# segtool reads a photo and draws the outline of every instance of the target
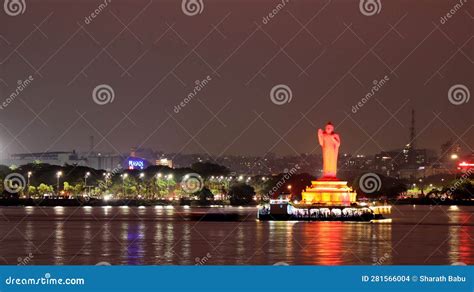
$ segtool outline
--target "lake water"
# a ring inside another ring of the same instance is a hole
[[[278,264],[301,265],[358,265],[427,264],[431,265],[452,264],[474,264],[474,207],[452,206],[393,206],[390,223],[294,222],[260,222],[256,220],[256,207],[196,208],[171,207],[167,208],[146,207],[142,208],[104,207],[0,207],[0,264],[15,264],[91,265],[109,263],[113,265],[245,265],[269,265]],[[222,222],[197,220],[192,215],[207,213],[239,214],[240,220]]]

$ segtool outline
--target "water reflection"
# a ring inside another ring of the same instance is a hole
[[[181,264],[194,265],[199,257],[199,264],[272,264],[283,262],[292,265],[338,265],[359,264],[378,265],[401,264],[431,264],[474,263],[473,247],[474,221],[472,215],[474,208],[461,206],[457,207],[397,206],[403,214],[395,212],[392,223],[384,224],[328,222],[258,222],[253,216],[254,208],[208,208],[203,212],[234,212],[249,216],[247,220],[240,222],[194,221],[188,219],[189,214],[204,210],[159,207],[145,208],[94,207],[90,208],[4,208],[0,210],[9,220],[0,220],[0,238],[4,238],[0,247],[0,256],[10,260],[34,254],[34,264],[95,264],[102,261],[117,264],[137,265],[146,264]]]

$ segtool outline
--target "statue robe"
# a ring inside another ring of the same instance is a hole
[[[319,141],[322,148],[323,162],[323,178],[336,178],[337,170],[338,151],[340,144],[340,140],[339,135],[334,133],[330,134],[323,132],[319,137]]]

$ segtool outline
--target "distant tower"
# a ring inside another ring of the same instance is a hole
[[[415,113],[414,109],[412,109],[411,114],[411,120],[409,138],[408,151],[407,156],[407,160],[408,164],[412,166],[416,164],[416,146],[415,139],[416,141],[415,126]]]
[[[409,143],[412,149],[415,149],[415,136],[416,138],[415,131],[415,113],[414,109],[412,109],[411,113],[411,117],[410,134],[410,138]]]

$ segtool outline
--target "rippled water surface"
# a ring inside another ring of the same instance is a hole
[[[474,207],[452,206],[394,206],[391,223],[291,222],[260,222],[256,220],[256,208],[250,207],[203,208],[103,207],[0,207],[0,264],[21,264],[94,265],[101,262],[122,265],[160,265],[164,264],[187,265],[201,264],[212,265],[239,265],[243,264],[260,265],[286,264],[295,265],[423,264],[452,264],[457,263],[474,264]],[[233,217],[225,222],[198,220],[200,213],[239,214],[238,220]]]

